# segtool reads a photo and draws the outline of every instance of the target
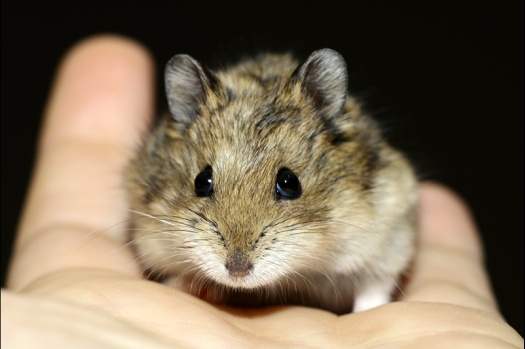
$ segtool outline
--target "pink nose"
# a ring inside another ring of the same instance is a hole
[[[229,275],[236,277],[243,277],[249,274],[250,270],[254,268],[252,263],[247,263],[246,265],[236,266],[230,266],[227,264],[226,266],[229,271]]]
[[[239,250],[238,250],[231,255],[230,255],[225,265],[228,270],[230,275],[236,277],[243,277],[249,274],[252,269],[253,269],[253,265],[243,253]]]

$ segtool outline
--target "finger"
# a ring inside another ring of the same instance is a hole
[[[100,226],[114,223],[114,217],[123,214],[107,208],[123,202],[118,192],[120,172],[151,116],[152,98],[152,72],[150,59],[146,52],[135,43],[121,38],[108,36],[90,39],[75,46],[66,57],[59,71],[47,110],[38,154],[39,158],[33,185],[22,224],[21,238],[28,238],[42,227],[60,221],[73,222],[80,224]]]
[[[14,257],[15,267],[21,267],[23,271],[40,272],[50,267],[49,262],[72,248],[72,244],[93,231],[105,231],[95,235],[109,240],[121,237],[125,227],[122,223],[115,229],[108,228],[126,219],[121,173],[152,116],[153,94],[153,73],[152,60],[144,48],[133,41],[115,36],[102,36],[85,40],[74,47],[66,56],[60,66],[45,115],[43,129],[38,149],[37,161],[17,237]],[[90,265],[114,246],[104,249],[105,241],[91,243],[76,254],[73,263]],[[25,258],[24,263],[18,260],[21,255]],[[19,269],[15,274],[15,279],[20,277]]]
[[[498,309],[490,286],[489,279],[483,264],[483,253],[480,239],[472,218],[466,206],[454,193],[442,186],[436,184],[426,183],[420,187],[419,240],[414,267],[413,277],[406,291],[409,300],[452,303],[492,311]]]

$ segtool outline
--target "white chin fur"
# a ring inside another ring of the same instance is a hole
[[[251,273],[246,276],[242,277],[236,277],[232,276],[226,271],[222,273],[220,278],[215,275],[210,275],[212,280],[213,280],[219,284],[227,286],[238,289],[252,289],[257,288],[262,286],[261,279],[258,278]]]

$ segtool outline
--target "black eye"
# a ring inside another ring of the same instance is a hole
[[[296,175],[291,171],[287,169],[281,169],[277,175],[276,186],[276,199],[295,199],[299,197],[301,193],[301,187],[300,182]]]
[[[208,167],[205,169],[196,176],[194,184],[195,184],[195,191],[198,197],[210,197],[213,192],[212,170],[211,167]]]

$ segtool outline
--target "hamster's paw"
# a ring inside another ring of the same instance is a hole
[[[381,284],[375,283],[361,289],[361,291],[356,294],[354,301],[353,312],[359,312],[368,310],[390,302],[391,298],[391,294],[393,286],[391,282]]]

